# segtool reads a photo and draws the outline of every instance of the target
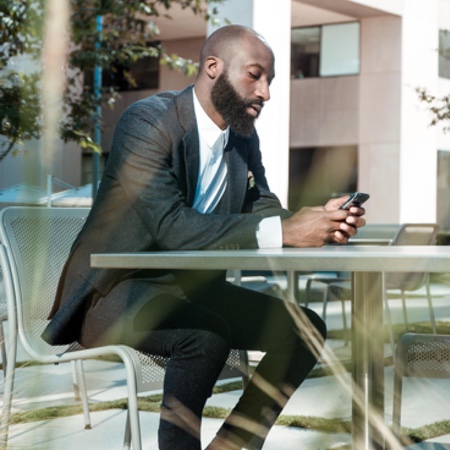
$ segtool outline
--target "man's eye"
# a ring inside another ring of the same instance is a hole
[[[252,73],[254,72],[249,72],[250,77],[254,79],[258,79],[260,78],[260,74]]]

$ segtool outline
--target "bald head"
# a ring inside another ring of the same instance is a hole
[[[200,57],[200,70],[201,70],[207,58],[213,56],[220,58],[228,65],[232,57],[241,42],[251,36],[255,37],[261,42],[272,52],[269,46],[263,37],[251,28],[239,25],[228,25],[218,29],[211,34],[205,42],[201,50]]]
[[[254,120],[258,117],[263,105],[270,97],[269,86],[275,75],[274,64],[274,55],[264,38],[250,28],[238,25],[230,25],[218,29],[207,39],[202,48],[200,58],[200,68],[194,85],[197,98],[204,110],[213,121],[222,129],[229,126],[243,136],[249,136],[253,131]]]

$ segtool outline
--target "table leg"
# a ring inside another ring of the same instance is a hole
[[[291,270],[293,271],[287,271],[287,284],[288,300],[294,303],[299,303],[300,301],[299,288],[299,280],[300,272]]]
[[[383,330],[382,273],[368,272],[355,272],[352,276],[352,365],[353,387],[352,420],[352,438],[354,450],[377,450],[385,448],[383,432],[384,422],[384,335]]]

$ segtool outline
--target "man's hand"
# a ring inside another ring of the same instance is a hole
[[[364,208],[360,207],[351,207],[350,210],[339,210],[339,207],[347,200],[348,196],[338,198],[329,200],[323,207],[307,207],[303,208],[291,217],[282,221],[283,241],[283,246],[296,247],[318,247],[322,246],[326,243],[347,243],[349,238],[357,234],[357,228],[365,225],[365,220],[361,217],[365,212]]]

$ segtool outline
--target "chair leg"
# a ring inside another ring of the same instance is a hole
[[[401,290],[402,309],[403,313],[404,322],[405,332],[407,332],[409,327],[407,315],[406,300],[406,298],[405,291]]]
[[[348,332],[347,320],[345,308],[345,300],[341,300],[342,314],[344,330],[345,334],[345,338],[344,345],[347,345],[349,342],[348,335],[347,330]]]
[[[310,295],[311,287],[312,281],[313,283],[313,278],[308,278],[305,289],[305,301],[304,306],[307,307],[308,307]]]
[[[405,373],[408,356],[408,335],[403,335],[399,340],[396,350],[394,368],[393,402],[392,427],[394,436],[400,441],[401,435],[401,410],[403,378],[406,373]]]
[[[244,369],[242,372],[242,381],[243,389],[245,389],[248,385],[250,381],[249,368],[248,370],[249,366],[248,352],[246,351],[239,351],[242,363],[244,367]]]
[[[401,412],[402,390],[402,379],[404,378],[396,366],[394,378],[393,407],[392,424],[392,430],[395,437],[400,441],[401,429]],[[402,364],[402,362],[399,363]]]
[[[137,383],[132,355],[129,350],[125,350],[125,353],[120,353],[119,355],[123,360],[125,368],[127,381],[128,407],[126,427],[124,437],[124,450],[128,450],[131,444],[133,450],[141,450],[142,446],[138,404],[137,397]]]
[[[388,325],[390,343],[392,356],[395,363],[395,346],[393,332],[393,326],[392,319],[390,311],[389,302],[385,290],[383,290],[383,294],[384,306],[386,321]]]
[[[72,380],[74,393],[74,397],[75,401],[81,401],[80,389],[78,379],[76,361],[71,361],[72,371]]]
[[[0,424],[0,448],[6,448],[8,439],[12,400],[15,378],[15,364],[17,352],[17,338],[14,332],[10,331],[8,339],[7,357],[8,363],[6,366],[4,385],[3,402],[2,414]]]
[[[89,407],[87,391],[83,367],[83,360],[75,360],[77,361],[72,361],[72,365],[74,376],[76,380],[75,384],[79,393],[80,399],[82,403],[84,417],[85,423],[85,429],[91,429],[91,423]]]
[[[436,325],[434,310],[432,300],[430,286],[429,280],[429,276],[428,274],[427,279],[425,284],[426,286],[426,290],[428,306],[429,310],[430,320],[433,332],[433,334],[437,334],[437,330]]]
[[[328,301],[328,287],[324,290],[323,297],[323,305],[322,318],[325,323],[326,321],[326,317]]]
[[[124,438],[123,446],[123,450],[130,450],[131,448],[131,433],[130,416],[130,412],[129,408],[127,408],[127,412],[126,423]]]
[[[6,372],[7,360],[6,347],[4,331],[3,327],[4,321],[1,321],[0,326],[0,350],[1,354],[4,376],[6,379]]]

